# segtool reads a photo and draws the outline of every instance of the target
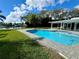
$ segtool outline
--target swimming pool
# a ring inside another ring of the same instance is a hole
[[[56,42],[60,44],[71,46],[71,45],[75,45],[79,44],[79,35],[77,35],[70,33],[64,32],[60,31],[62,32],[58,31],[54,31],[42,30],[29,30],[26,32],[30,32],[31,33],[39,36],[50,40],[54,42]]]

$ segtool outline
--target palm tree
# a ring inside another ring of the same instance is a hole
[[[3,23],[4,19],[6,19],[6,17],[1,14],[2,12],[0,9],[0,19]]]
[[[0,27],[3,26],[4,26],[4,21],[6,18],[6,17],[2,15],[2,11],[0,9]]]

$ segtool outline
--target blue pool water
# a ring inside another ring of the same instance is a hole
[[[28,32],[32,33],[39,36],[50,40],[54,42],[56,42],[60,44],[66,45],[70,46],[68,45],[74,45],[79,44],[79,35],[77,35],[69,33],[64,32],[54,31],[42,30],[28,30]]]

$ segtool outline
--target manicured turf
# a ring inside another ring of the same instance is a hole
[[[41,46],[37,43],[33,41],[31,41],[33,40],[29,38],[23,34],[17,31],[13,30],[0,30],[0,59],[64,59],[58,55],[58,54],[53,51],[50,50],[45,47]]]
[[[0,41],[5,41],[3,42],[8,41],[6,42],[10,41],[9,42],[19,41],[23,41],[29,38],[27,37],[23,34],[17,31],[13,30],[1,30],[0,33]]]

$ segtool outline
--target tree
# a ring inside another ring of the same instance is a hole
[[[73,9],[71,12],[72,17],[79,17],[79,9]]]
[[[3,23],[4,19],[6,19],[6,17],[2,15],[2,11],[0,11],[0,19]]]
[[[31,26],[38,26],[36,25],[40,24],[40,20],[38,15],[34,14],[29,14],[23,17],[24,20],[25,18],[26,23]]]
[[[3,26],[6,26],[4,27],[9,28],[13,26],[12,23],[4,23]]]

